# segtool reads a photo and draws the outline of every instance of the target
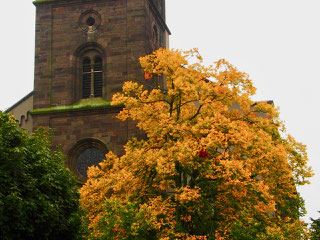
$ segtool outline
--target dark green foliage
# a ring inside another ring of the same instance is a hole
[[[0,239],[4,240],[31,239],[35,240],[58,239],[68,240],[69,239],[77,239],[81,221],[78,209],[78,190],[75,179],[70,171],[64,167],[63,160],[63,156],[61,151],[51,151],[51,138],[45,129],[40,129],[30,136],[25,130],[19,128],[17,124],[13,118],[7,114],[0,112]]]
[[[312,222],[311,227],[311,238],[309,239],[314,240],[319,240],[320,238],[320,218],[316,219],[312,219],[311,217]]]
[[[257,234],[264,232],[264,227],[262,221],[257,220],[255,219],[251,219],[253,220],[249,221],[246,219],[247,215],[245,210],[244,212],[241,216],[240,215],[238,220],[234,222],[233,227],[232,225],[231,233],[229,234],[231,239],[236,240],[254,240],[259,239]]]
[[[300,193],[296,192],[298,193],[294,193],[298,196],[295,198],[291,198],[287,197],[285,198],[286,200],[282,206],[280,205],[277,206],[277,209],[281,211],[283,217],[289,217],[292,219],[298,219],[306,214],[305,203],[304,199],[300,196]]]
[[[122,229],[122,231],[127,233],[124,239],[131,240],[156,240],[156,230],[151,228],[150,219],[146,219],[144,210],[139,209],[139,204],[129,203],[124,206],[116,200],[110,197],[104,204],[105,213],[102,218],[99,226],[103,233],[99,239],[100,240],[109,240],[114,239],[114,228]],[[138,227],[133,226],[137,223]]]

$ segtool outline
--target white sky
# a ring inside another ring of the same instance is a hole
[[[288,131],[298,140],[307,145],[311,165],[317,175],[311,179],[311,185],[299,189],[306,202],[308,213],[305,220],[311,217],[316,218],[320,216],[317,212],[320,208],[320,193],[319,189],[320,175],[320,148],[317,136],[320,136],[319,113],[320,96],[319,92],[320,84],[320,0],[314,0],[178,0],[167,0],[167,23],[172,33],[170,40],[170,47],[186,50],[197,47],[208,64],[224,57],[240,70],[249,73],[258,90],[254,100],[273,100],[276,106],[280,106],[281,117],[286,123]],[[35,8],[30,0],[20,0],[18,1],[5,1],[1,3],[2,12],[0,19],[2,23],[0,39],[0,70],[1,74],[0,101],[0,110],[4,110],[33,90]]]

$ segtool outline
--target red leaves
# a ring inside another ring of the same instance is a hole
[[[208,153],[207,153],[206,149],[202,148],[198,153],[198,156],[202,158],[208,157]]]

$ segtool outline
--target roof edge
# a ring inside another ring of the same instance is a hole
[[[5,110],[4,112],[7,113],[9,112],[21,103],[30,97],[34,94],[34,91],[31,91],[30,93],[25,96],[17,102],[10,107]]]
[[[171,32],[167,25],[165,20],[163,18],[154,4],[153,1],[149,0],[148,1],[148,2],[150,6],[150,8],[152,12],[155,16],[158,22],[163,29],[166,30],[169,35],[171,35]]]

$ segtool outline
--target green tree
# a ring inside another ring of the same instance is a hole
[[[80,228],[81,218],[78,209],[78,190],[76,185],[76,181],[72,173],[64,167],[63,161],[64,157],[60,151],[53,151],[51,147],[51,137],[46,130],[40,129],[30,136],[27,131],[20,128],[13,117],[5,113],[0,112],[0,239],[4,240],[29,239],[43,240],[48,239],[76,239]]]
[[[316,219],[312,219],[311,217],[312,222],[311,227],[311,240],[316,240],[320,239],[320,218]]]

